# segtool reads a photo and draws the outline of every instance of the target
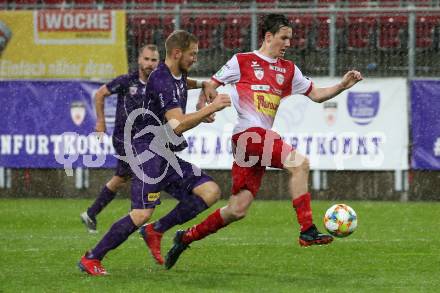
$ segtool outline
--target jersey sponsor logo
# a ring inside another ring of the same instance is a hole
[[[324,117],[325,121],[328,126],[332,126],[335,124],[337,115],[337,109],[338,105],[337,102],[325,102],[324,104],[323,102]]]
[[[380,96],[379,92],[349,92],[347,99],[347,106],[349,114],[352,118],[355,123],[361,125],[368,125],[377,115],[379,109],[380,101]]]
[[[278,108],[280,104],[280,100],[281,100],[280,96],[266,93],[254,93],[254,104],[257,111],[269,116],[274,117],[275,117]]]
[[[284,75],[280,74],[276,74],[276,80],[279,85],[282,85],[283,84],[285,79],[284,80]]]
[[[281,73],[286,73],[286,69],[284,68],[279,67],[271,64],[269,67],[270,69]]]
[[[129,90],[130,95],[135,95],[137,92],[137,88],[138,90],[137,86],[131,86],[130,85]]]
[[[155,201],[159,199],[160,197],[160,192],[156,192],[154,193],[148,193],[147,199],[149,200],[147,201]]]
[[[255,91],[268,91],[270,90],[270,86],[268,85],[251,85],[251,89]]]
[[[71,117],[75,125],[80,126],[84,120],[86,112],[85,104],[84,103],[80,101],[75,101],[77,102],[72,102],[70,109]]]

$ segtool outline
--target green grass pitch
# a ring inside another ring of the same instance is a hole
[[[0,292],[440,292],[440,238],[439,229],[440,203],[346,202],[356,210],[359,219],[357,231],[347,238],[337,239],[329,246],[302,248],[298,245],[298,225],[289,201],[255,201],[247,218],[199,242],[192,244],[172,270],[168,271],[154,263],[143,242],[136,232],[121,246],[108,254],[103,263],[110,275],[103,277],[92,277],[80,272],[76,264],[85,251],[95,245],[113,222],[128,212],[129,199],[117,199],[99,216],[99,235],[89,235],[80,222],[79,215],[92,200],[28,199],[0,199]],[[323,230],[322,217],[326,209],[336,202],[313,201],[314,218],[319,228]],[[156,211],[155,220],[173,207],[176,201],[166,200]],[[166,252],[170,246],[175,228],[164,236],[162,251]],[[183,227],[194,224],[206,216],[206,212]],[[223,202],[216,204],[214,208],[222,206]]]

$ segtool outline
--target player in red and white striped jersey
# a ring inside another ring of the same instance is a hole
[[[362,80],[361,73],[353,70],[346,73],[340,83],[330,87],[322,88],[315,86],[311,80],[305,77],[297,66],[291,61],[282,58],[289,47],[293,29],[285,15],[271,14],[265,17],[262,29],[264,40],[260,49],[254,52],[235,54],[212,78],[211,83],[216,87],[226,84],[231,84],[233,88],[231,97],[238,114],[238,121],[234,128],[232,140],[234,153],[234,161],[232,169],[232,195],[227,205],[215,211],[199,224],[185,231],[177,231],[174,241],[174,245],[168,253],[165,265],[170,269],[189,244],[217,231],[230,223],[244,218],[260,186],[263,175],[267,166],[288,170],[291,175],[289,182],[289,188],[292,201],[301,229],[299,240],[301,246],[330,243],[333,239],[330,235],[321,234],[313,223],[310,203],[311,196],[308,190],[309,163],[307,158],[285,143],[277,133],[271,130],[281,99],[296,94],[302,94],[319,103],[330,99]],[[204,107],[206,100],[202,95],[198,107]]]

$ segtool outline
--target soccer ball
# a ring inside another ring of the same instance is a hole
[[[324,218],[324,223],[325,227],[329,233],[336,237],[340,237],[340,238],[348,236],[353,233],[357,226],[357,216],[354,210],[350,206],[343,204],[336,204],[329,208],[326,212]]]

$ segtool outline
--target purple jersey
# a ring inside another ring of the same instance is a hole
[[[165,63],[161,62],[155,70],[150,75],[146,88],[146,93],[144,103],[144,108],[152,112],[156,117],[146,114],[142,120],[136,120],[136,129],[143,129],[149,126],[161,126],[158,124],[166,125],[165,113],[170,110],[176,108],[181,108],[183,113],[186,113],[187,95],[187,75],[183,74],[179,77],[174,77]],[[172,142],[169,146],[172,151],[179,151],[184,149],[187,145],[187,144],[183,136],[178,138],[174,146]],[[148,133],[142,137],[142,141],[147,143],[151,142],[153,135],[152,133]],[[172,130],[165,127],[165,131],[169,134]],[[174,142],[170,135],[166,135]]]
[[[113,94],[117,94],[117,100],[115,124],[113,135],[113,144],[115,149],[118,154],[123,155],[125,154],[123,145],[124,135],[124,128],[128,115],[135,109],[142,107],[143,105],[145,90],[145,83],[140,80],[138,71],[119,76],[106,84],[107,89]],[[133,135],[135,130],[133,130],[131,135]]]

